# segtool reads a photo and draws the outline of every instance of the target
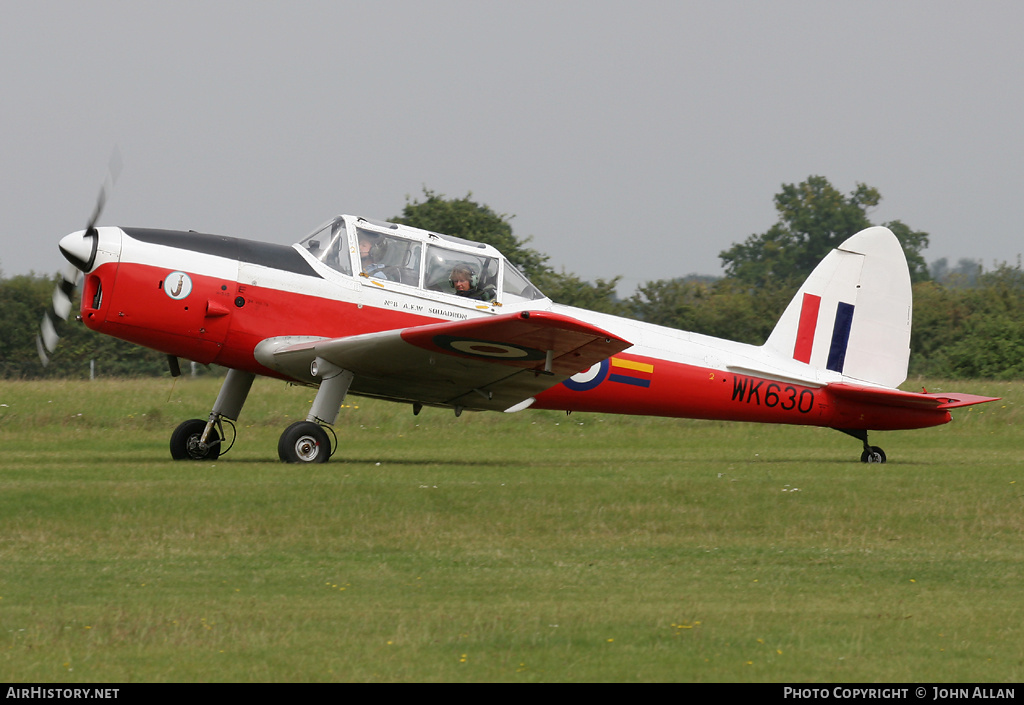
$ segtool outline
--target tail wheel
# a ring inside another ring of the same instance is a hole
[[[870,446],[869,448],[864,450],[861,456],[861,463],[886,463],[886,456],[883,450],[877,446]]]
[[[279,456],[283,462],[294,463],[326,463],[331,455],[331,444],[327,432],[318,424],[306,420],[292,424],[281,435],[278,446]]]
[[[201,442],[202,435],[208,422],[200,419],[191,419],[180,424],[172,434],[170,441],[171,456],[176,460],[215,460],[220,456],[221,448],[220,435],[216,428],[212,429],[205,444]]]

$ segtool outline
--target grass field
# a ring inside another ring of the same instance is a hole
[[[181,419],[205,416],[217,393],[217,380],[0,383],[0,681],[87,682],[220,681],[528,681],[1019,682],[1024,680],[1024,383],[928,383],[930,392],[946,388],[1005,397],[999,402],[956,412],[954,423],[937,429],[871,434],[890,456],[887,465],[861,465],[857,440],[823,429],[537,412],[454,415],[429,408],[415,418],[408,407],[351,399],[337,425],[341,448],[327,466],[299,467],[277,463],[276,440],[286,424],[305,417],[312,392],[258,379],[240,421],[237,447],[213,464],[172,462],[167,449],[170,432]]]

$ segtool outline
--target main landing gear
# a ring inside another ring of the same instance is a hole
[[[285,462],[296,463],[325,463],[333,453],[331,441],[327,433],[330,428],[311,421],[301,421],[293,424],[287,428],[279,439],[278,450],[280,459]],[[338,446],[335,439],[334,447]]]
[[[862,441],[863,449],[860,459],[861,463],[886,463],[886,454],[880,447],[868,445],[868,434],[867,430],[858,430],[836,429]]]
[[[311,365],[311,374],[320,379],[320,385],[306,420],[292,424],[282,433],[278,445],[279,458],[284,462],[295,463],[326,463],[337,445],[337,439],[330,427],[336,420],[353,378],[353,374],[318,357]],[[177,460],[215,460],[228,451],[234,442],[234,427],[231,422],[237,420],[255,377],[252,373],[230,369],[207,420],[197,419],[188,420],[179,425],[172,434],[170,441],[171,457]],[[225,447],[225,424],[231,428],[231,442]]]

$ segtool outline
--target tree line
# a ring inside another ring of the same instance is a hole
[[[408,199],[403,210],[391,221],[494,245],[544,292],[556,302],[752,344],[762,344],[801,283],[826,254],[845,239],[871,224],[870,211],[882,200],[878,190],[861,183],[847,195],[837,190],[822,176],[812,176],[800,184],[785,184],[774,199],[779,220],[762,234],[756,234],[720,253],[725,276],[685,276],[642,283],[628,299],[617,295],[618,277],[589,282],[570,272],[551,267],[548,257],[514,234],[509,217],[473,200],[471,195],[450,199],[425,188],[420,198]],[[1024,379],[1024,272],[1019,264],[1000,263],[987,272],[975,261],[962,259],[952,268],[945,259],[926,265],[923,253],[929,237],[897,220],[884,223],[901,241],[910,268],[914,297],[910,374],[946,378]],[[78,322],[61,327],[62,342],[45,369],[38,360],[35,340],[41,316],[50,299],[57,279],[33,274],[0,279],[0,378],[87,377],[90,360],[96,360],[100,376],[168,375],[165,356],[88,330]]]

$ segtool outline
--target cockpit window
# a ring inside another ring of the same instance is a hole
[[[420,275],[421,243],[408,239],[363,228],[357,228],[358,253],[362,273],[370,277],[416,286],[420,285]]]
[[[499,262],[497,258],[448,249],[434,245],[428,245],[425,270],[424,289],[454,294],[462,297],[484,301],[496,301],[499,267]]]
[[[510,263],[506,261],[505,265],[503,281],[503,300],[508,303],[515,300],[535,300],[545,298],[543,294],[521,273]]]
[[[545,298],[543,294],[507,260],[488,254],[486,246],[466,240],[430,234],[428,243],[393,233],[397,226],[360,220],[355,222],[355,243],[349,240],[345,217],[338,216],[318,228],[299,243],[317,260],[346,275],[356,274],[483,302],[513,304]]]
[[[347,239],[344,219],[339,217],[325,224],[301,241],[300,245],[306,248],[313,257],[334,269],[348,275],[352,274],[351,262],[347,245]]]

